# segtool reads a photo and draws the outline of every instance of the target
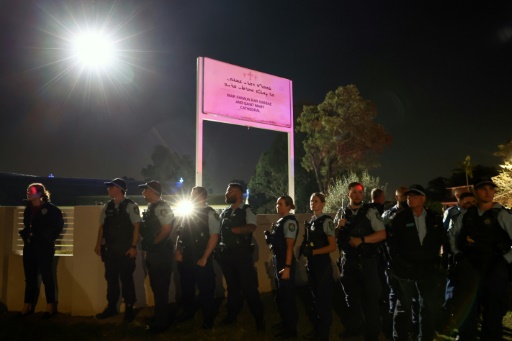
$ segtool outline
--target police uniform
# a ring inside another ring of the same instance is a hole
[[[363,204],[360,208],[353,210],[348,205],[340,217],[336,216],[336,221],[342,217],[347,219],[345,226],[340,229],[337,242],[340,253],[343,257],[341,261],[341,271],[340,282],[345,293],[347,314],[345,320],[346,333],[356,333],[364,330],[367,339],[376,339],[381,331],[380,310],[380,301],[382,293],[382,287],[379,275],[379,243],[364,243],[364,237],[385,229],[382,219],[378,211],[370,204]],[[350,245],[350,237],[361,238],[363,242],[357,248]]]
[[[296,241],[299,225],[297,219],[292,213],[281,218],[273,225],[271,233],[271,249],[273,253],[273,264],[276,287],[276,295],[275,299],[280,316],[286,327],[288,332],[292,335],[296,333],[298,317],[296,302],[295,275],[296,271],[296,260],[293,254],[291,264],[286,265],[287,239],[292,239]],[[289,279],[282,279],[279,272],[286,267],[290,267],[290,275]]]
[[[29,203],[25,209],[23,222],[25,227],[20,233],[24,241],[23,254],[23,263],[26,282],[24,302],[31,304],[33,309],[36,305],[39,292],[38,277],[40,273],[45,289],[46,300],[48,304],[52,304],[57,303],[56,296],[56,292],[53,269],[53,263],[55,251],[55,241],[63,230],[64,223],[61,210],[49,202],[42,202],[40,206],[33,206]]]
[[[385,302],[387,311],[382,316],[383,331],[389,339],[392,337],[393,323],[393,317],[396,305],[396,296],[393,290],[389,270],[389,254],[386,241],[384,241],[382,250],[386,258],[386,265],[384,273],[387,282],[383,286],[383,301]],[[397,213],[401,212],[408,208],[407,203],[402,203],[401,207],[396,204],[382,214],[382,219],[387,232],[392,219],[393,220]],[[416,334],[418,321],[418,305],[417,294],[413,299],[412,315],[413,329]]]
[[[441,216],[428,209],[423,208],[422,213],[417,217],[410,208],[397,214],[391,222],[388,233],[387,240],[391,259],[390,266],[393,289],[397,297],[397,304],[394,316],[394,327],[393,336],[395,340],[407,339],[411,328],[412,319],[411,314],[412,302],[414,295],[418,294],[420,306],[420,323],[418,340],[433,340],[435,336],[435,310],[441,307],[442,295],[439,285],[442,274],[440,270],[440,250],[446,239]]]
[[[461,208],[458,204],[447,209],[446,209],[443,215],[443,226],[446,232],[447,231],[448,231],[450,224],[450,222],[456,218],[461,212]]]
[[[399,208],[397,204],[396,204],[390,208],[390,209],[383,212],[381,216],[384,224],[387,228],[388,225],[391,221],[396,215],[398,213],[406,209],[408,207],[405,203],[405,206],[400,207]]]
[[[120,293],[119,279],[121,281],[123,298],[126,305],[133,305],[136,300],[135,290],[133,278],[133,273],[135,269],[135,258],[131,258],[125,254],[132,247],[134,227],[134,224],[141,222],[138,205],[129,199],[125,198],[117,205],[113,199],[108,202],[104,207],[100,219],[100,223],[103,227],[104,248],[102,252],[102,259],[105,265],[105,276],[107,283],[107,293],[108,309],[111,311],[116,311]]]
[[[221,222],[220,241],[218,250],[220,265],[226,280],[228,296],[227,298],[228,314],[225,321],[227,323],[231,323],[235,322],[243,304],[242,293],[247,300],[250,309],[256,320],[257,328],[264,329],[264,315],[263,306],[258,289],[258,283],[257,272],[253,260],[253,256],[252,233],[246,234],[234,234],[230,228],[242,226],[249,224],[257,225],[256,216],[252,211],[249,205],[242,204],[234,209],[232,207],[226,208],[220,215]]]
[[[197,264],[198,260],[202,258],[207,247],[210,236],[220,234],[220,220],[218,214],[210,207],[205,205],[196,209],[190,216],[182,219],[178,228],[178,241],[182,254],[182,261],[177,263],[180,274],[182,293],[182,304],[184,312],[184,319],[193,316],[196,310],[195,295],[197,286],[199,293],[198,299],[203,313],[203,327],[208,329],[212,327],[216,307],[214,298],[215,288],[215,275],[213,267],[213,258],[210,254],[204,267]]]
[[[142,237],[142,250],[145,251],[145,262],[147,267],[150,283],[154,296],[155,305],[154,312],[154,323],[152,327],[156,329],[161,328],[165,328],[169,322],[169,290],[172,268],[173,245],[170,238],[165,239],[154,245],[154,240],[157,236],[164,225],[171,225],[174,215],[170,206],[165,200],[160,200],[155,203],[149,203],[147,211],[143,213],[142,223],[140,229],[140,233]]]
[[[315,326],[317,338],[328,341],[332,322],[332,267],[329,253],[311,256],[307,259],[306,272],[307,270],[308,281],[314,300],[316,316],[316,321],[313,321]],[[330,216],[324,214],[320,216],[313,216],[305,227],[305,235],[303,241],[303,245],[315,249],[319,249],[329,245],[328,236],[334,237],[335,235],[333,220]]]
[[[459,205],[455,205],[445,210],[443,217],[443,226],[448,235],[455,232],[452,230],[455,223],[458,218],[465,211]],[[445,301],[443,306],[448,315],[451,315],[456,307],[454,307],[454,292],[455,288],[450,273],[446,280],[445,295]],[[448,243],[444,251],[443,256],[452,269],[453,266],[453,253],[451,250],[451,245]]]
[[[468,312],[459,329],[459,340],[475,340],[477,336],[477,326],[480,310],[482,314],[480,340],[502,340],[503,327],[502,320],[507,310],[509,274],[509,265],[512,261],[512,213],[496,202],[492,208],[482,212],[475,206],[468,209],[456,222],[453,233],[449,235],[454,249],[456,263],[456,276],[454,298],[464,311]],[[457,236],[455,242],[453,236]]]

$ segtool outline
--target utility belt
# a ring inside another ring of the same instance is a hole
[[[376,258],[378,255],[378,253],[366,254],[349,254],[344,252],[340,250],[340,255],[337,260],[336,264],[341,275],[342,273],[343,275],[343,270],[345,265],[347,262],[356,263],[360,263],[364,261]]]
[[[240,244],[230,245],[220,242],[214,251],[214,256],[216,260],[221,261],[227,257],[231,258],[234,257],[240,256],[244,254],[252,254],[254,250],[255,246],[252,242],[249,246],[249,244]]]

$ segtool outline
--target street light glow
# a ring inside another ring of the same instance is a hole
[[[81,64],[89,68],[106,67],[110,65],[115,58],[114,47],[113,42],[109,39],[107,35],[99,31],[91,31],[82,33],[76,36],[72,43],[72,49],[73,57]]]
[[[34,36],[35,43],[28,47],[35,52],[32,69],[41,78],[41,90],[67,101],[80,99],[87,105],[99,106],[108,110],[126,103],[131,99],[129,93],[141,84],[135,82],[135,78],[151,70],[146,65],[151,51],[144,48],[147,44],[143,37],[146,32],[144,21],[138,17],[145,7],[145,2],[120,2],[82,1],[72,2],[58,0],[40,4],[41,15],[37,27],[38,34]]]

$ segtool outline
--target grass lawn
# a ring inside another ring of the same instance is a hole
[[[224,301],[220,306],[220,311],[213,329],[209,331],[201,329],[202,318],[200,313],[196,314],[195,319],[184,323],[171,325],[167,331],[161,334],[153,335],[146,333],[144,328],[152,313],[152,307],[137,309],[135,321],[129,324],[123,323],[122,314],[105,320],[98,320],[93,317],[72,317],[61,313],[48,320],[42,320],[42,313],[36,313],[23,318],[16,318],[16,312],[10,312],[0,315],[0,340],[4,341],[11,340],[35,340],[39,341],[54,340],[68,340],[72,341],[91,340],[192,340],[273,340],[271,326],[279,321],[278,313],[274,304],[272,294],[268,293],[262,295],[265,308],[267,327],[267,333],[257,335],[254,321],[246,304],[239,317],[238,322],[235,326],[225,327],[219,325],[226,312]],[[311,330],[311,325],[307,316],[305,306],[310,303],[301,298],[307,295],[299,295],[298,307],[299,313],[298,339],[302,339],[301,335]],[[331,333],[331,340],[339,340],[339,334],[343,330],[338,315],[334,312]],[[504,320],[505,327],[505,340],[512,340],[512,312],[509,312]],[[439,336],[437,340],[455,340],[450,336]],[[351,340],[363,340],[363,338],[352,338]],[[340,297],[335,297],[336,302]],[[176,306],[170,307],[175,310]]]

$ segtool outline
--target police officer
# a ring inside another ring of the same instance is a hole
[[[413,185],[405,192],[409,208],[397,214],[391,222],[388,232],[387,242],[391,258],[390,265],[390,271],[393,289],[397,298],[397,303],[394,316],[393,340],[408,340],[412,321],[411,312],[412,300],[417,291],[420,305],[419,331],[418,340],[433,340],[435,336],[435,320],[436,308],[440,309],[442,296],[441,292],[438,288],[442,274],[440,270],[441,260],[440,256],[441,248],[446,239],[442,223],[441,216],[424,207],[426,199],[425,191],[421,185]],[[439,306],[435,307],[438,301]]]
[[[384,295],[383,299],[387,304],[387,310],[383,315],[382,321],[383,325],[383,330],[387,338],[392,338],[393,323],[393,319],[396,303],[396,297],[391,285],[391,281],[388,269],[389,265],[389,255],[387,251],[387,243],[384,250],[386,257],[386,261],[387,263],[385,273],[386,279],[386,283],[383,287]],[[398,213],[408,208],[407,201],[405,194],[408,188],[404,186],[398,187],[395,192],[395,196],[396,204],[389,209],[383,212],[382,217],[386,230],[388,229],[391,221],[396,215]],[[413,318],[413,328],[416,332],[417,320],[417,296],[413,300],[413,306],[412,310]]]
[[[468,193],[469,189],[466,187],[459,187],[454,190],[454,195],[457,201],[457,204],[448,208],[444,211],[443,218],[443,225],[446,231],[448,230],[451,221],[454,220],[457,215],[460,214],[461,210],[461,206],[460,197],[463,193]]]
[[[310,198],[310,207],[313,212],[313,215],[308,223],[305,224],[305,234],[301,248],[301,255],[307,257],[306,269],[310,288],[314,301],[316,319],[313,321],[314,329],[311,333],[304,335],[304,338],[310,340],[329,340],[330,328],[332,324],[332,269],[330,256],[329,254],[336,249],[334,225],[331,217],[323,213],[323,209],[325,205],[325,195],[320,192],[314,192]]]
[[[380,311],[379,304],[382,292],[382,288],[378,270],[378,244],[386,238],[386,231],[379,212],[370,204],[363,204],[364,189],[362,183],[354,182],[348,185],[348,191],[349,205],[344,209],[340,209],[335,218],[338,234],[338,245],[342,258],[339,262],[342,264],[340,282],[346,294],[347,314],[345,324],[345,332],[340,335],[344,338],[359,334],[364,331],[367,340],[377,340],[381,330]]]
[[[162,185],[157,181],[153,180],[138,186],[143,189],[142,193],[145,199],[148,203],[147,211],[144,212],[140,228],[140,232],[142,239],[142,250],[145,251],[145,260],[148,272],[150,283],[154,296],[155,305],[154,312],[154,321],[150,324],[146,326],[146,330],[153,333],[158,333],[164,331],[167,327],[169,323],[169,289],[171,277],[172,267],[173,244],[169,237],[172,231],[172,223],[174,216],[170,205],[162,199]]]
[[[282,321],[273,327],[276,331],[275,338],[282,339],[287,339],[296,337],[296,332],[298,317],[296,302],[295,278],[296,268],[296,261],[293,250],[296,240],[299,226],[296,217],[290,211],[295,208],[293,200],[290,196],[285,195],[278,198],[276,205],[277,212],[281,217],[276,223],[272,224],[272,231],[266,231],[265,234],[269,246],[273,253],[273,263],[276,288],[276,294],[275,299]]]
[[[398,187],[395,192],[395,196],[396,204],[390,208],[390,209],[383,212],[382,216],[383,222],[387,228],[389,223],[394,217],[397,213],[404,210],[408,208],[406,195],[405,197],[404,193],[409,189],[407,187],[404,186]]]
[[[182,296],[182,312],[176,317],[177,322],[193,318],[196,311],[195,296],[197,286],[199,293],[198,299],[203,312],[203,329],[212,329],[216,307],[214,298],[215,290],[215,275],[213,265],[212,253],[217,245],[220,231],[220,219],[215,210],[206,204],[207,196],[207,190],[203,187],[197,186],[192,189],[190,197],[194,208],[190,214],[181,218],[178,229],[178,239],[176,257],[181,280]]]
[[[477,201],[476,206],[470,207],[457,220],[449,235],[455,259],[457,276],[454,282],[455,287],[454,298],[461,307],[467,314],[459,329],[459,340],[476,340],[478,335],[477,328],[480,312],[482,313],[480,340],[503,340],[503,317],[506,313],[508,300],[509,266],[512,261],[512,214],[500,204],[493,201],[496,185],[488,178],[480,178],[475,181],[474,190]]]
[[[237,183],[229,183],[225,195],[225,202],[231,205],[220,214],[221,224],[221,230],[219,248],[219,260],[227,285],[227,303],[228,313],[222,324],[227,325],[236,323],[237,317],[242,307],[242,293],[247,300],[251,311],[255,318],[257,331],[261,332],[265,330],[265,326],[263,306],[258,289],[258,281],[256,269],[252,257],[253,253],[252,234],[256,228],[256,216],[252,211],[249,205],[243,205],[242,200],[243,187]]]
[[[445,301],[443,306],[445,311],[445,328],[452,328],[449,324],[451,318],[457,319],[457,313],[459,310],[455,303],[454,298],[455,294],[454,291],[456,290],[453,282],[452,277],[456,276],[454,259],[451,250],[450,244],[448,244],[444,253],[443,256],[448,264],[449,268],[449,272],[446,283],[445,294]],[[448,236],[456,230],[452,230],[459,216],[460,216],[469,208],[476,205],[476,199],[474,194],[470,192],[464,192],[461,194],[456,196],[458,200],[458,208],[450,210],[453,212],[447,216],[445,212],[443,224],[446,229],[446,222],[448,219]],[[460,231],[457,231],[457,236],[453,235],[453,241],[457,240]]]
[[[131,322],[134,318],[133,305],[136,299],[133,275],[135,268],[135,260],[137,253],[137,244],[139,236],[140,215],[138,205],[124,195],[127,189],[125,180],[116,178],[106,183],[108,194],[112,199],[104,207],[101,216],[95,253],[102,257],[105,267],[105,276],[107,283],[107,296],[108,306],[103,312],[96,315],[97,319],[104,319],[116,315],[120,291],[119,280],[121,281],[123,298],[125,303],[125,310],[124,321]]]
[[[373,188],[370,194],[372,202],[374,209],[375,207],[381,216],[384,212],[384,205],[386,201],[386,199],[385,194],[383,190],[379,188]]]
[[[24,242],[23,253],[23,261],[26,283],[24,301],[24,305],[20,314],[22,317],[32,313],[36,305],[39,291],[38,278],[40,273],[45,287],[47,306],[43,318],[49,318],[57,313],[57,304],[55,282],[55,274],[53,270],[53,263],[55,251],[55,241],[63,230],[64,223],[62,213],[59,209],[50,202],[50,194],[46,189],[44,185],[40,183],[31,183],[27,189],[27,205],[24,211],[24,216],[23,220],[24,228],[19,232]]]

